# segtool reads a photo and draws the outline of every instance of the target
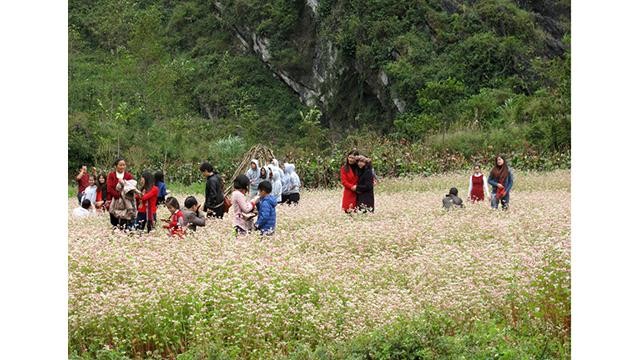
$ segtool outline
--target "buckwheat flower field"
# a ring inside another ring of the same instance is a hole
[[[460,173],[408,179],[383,179],[375,188],[376,213],[347,216],[340,209],[342,189],[303,190],[299,207],[278,206],[276,236],[262,238],[257,235],[234,238],[229,214],[222,220],[208,220],[207,226],[183,239],[169,238],[159,226],[152,233],[129,235],[111,231],[107,213],[86,219],[72,219],[71,211],[78,201],[69,199],[68,317],[69,357],[94,358],[113,353],[124,358],[199,358],[194,349],[215,349],[229,358],[285,358],[305,347],[309,359],[323,344],[343,344],[361,336],[430,311],[444,316],[453,323],[445,335],[456,336],[458,329],[499,318],[511,329],[526,325],[533,338],[553,336],[570,341],[570,174],[567,170],[547,173],[515,173],[515,185],[511,194],[511,207],[507,212],[491,210],[487,201],[478,205],[465,203],[466,209],[444,211],[441,200],[451,186],[457,186],[465,199],[469,175]],[[157,218],[168,218],[168,211],[162,205]],[[177,194],[180,203],[191,194]],[[194,194],[202,204],[204,194]],[[460,341],[460,347],[473,346]]]

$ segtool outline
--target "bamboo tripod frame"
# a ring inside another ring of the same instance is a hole
[[[262,167],[270,163],[271,159],[275,158],[273,151],[264,145],[259,144],[253,146],[244,156],[242,160],[233,175],[229,180],[227,184],[226,188],[224,192],[225,196],[229,196],[233,190],[233,181],[239,174],[244,174],[249,167],[252,159],[257,159]]]

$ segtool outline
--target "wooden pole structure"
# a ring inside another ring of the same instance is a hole
[[[270,163],[271,159],[275,158],[273,151],[269,148],[261,144],[258,144],[253,146],[250,150],[246,152],[242,160],[231,178],[227,181],[226,188],[224,191],[224,196],[229,196],[233,190],[233,181],[237,176],[246,172],[250,165],[252,159],[257,159],[261,166],[266,165]]]

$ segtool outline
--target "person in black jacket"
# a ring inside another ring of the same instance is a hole
[[[210,163],[203,162],[200,167],[201,172],[206,179],[205,196],[205,200],[203,210],[207,213],[207,217],[216,216],[214,217],[222,219],[224,215],[224,194],[220,177],[216,171],[215,171]]]
[[[374,178],[372,170],[371,160],[361,155],[357,157],[357,162],[359,170],[358,178],[358,182],[356,186],[357,206],[360,211],[365,212],[369,211],[374,213],[374,192],[373,188]]]

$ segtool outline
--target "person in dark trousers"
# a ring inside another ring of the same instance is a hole
[[[205,196],[205,201],[203,209],[207,214],[207,217],[214,217],[222,219],[224,215],[224,193],[222,187],[221,179],[217,172],[215,171],[210,163],[204,161],[199,168],[201,172],[206,179]]]
[[[255,203],[258,210],[258,216],[255,227],[260,231],[261,235],[273,235],[276,224],[276,209],[277,201],[275,197],[271,195],[272,189],[272,184],[268,181],[262,181],[258,186],[259,198],[254,200]]]
[[[292,204],[297,205],[300,199],[300,187],[301,185],[299,177],[295,171],[295,165],[291,163],[284,163],[284,170],[286,178],[285,183],[284,181],[282,202],[290,205]]]
[[[372,171],[371,160],[364,156],[360,155],[357,159],[357,164],[359,169],[358,180],[355,191],[356,191],[357,207],[359,211],[366,212],[374,212],[374,192],[373,188],[374,178]]]
[[[454,187],[452,187],[447,195],[446,194],[442,201],[443,203],[443,207],[448,210],[452,208],[452,207],[457,208],[462,208],[464,207],[463,202],[458,196],[458,189]]]
[[[155,183],[153,176],[150,171],[144,171],[141,176],[139,183],[142,187],[142,193],[135,196],[138,202],[138,210],[135,222],[135,225],[138,230],[144,230],[146,226],[147,233],[149,232],[154,228],[157,217],[156,218],[158,194],[159,190]]]
[[[501,204],[504,211],[509,209],[510,191],[513,185],[513,175],[511,169],[507,166],[506,162],[502,156],[496,156],[495,165],[491,171],[488,182],[492,187],[491,200],[491,208],[498,209],[499,202]]]

